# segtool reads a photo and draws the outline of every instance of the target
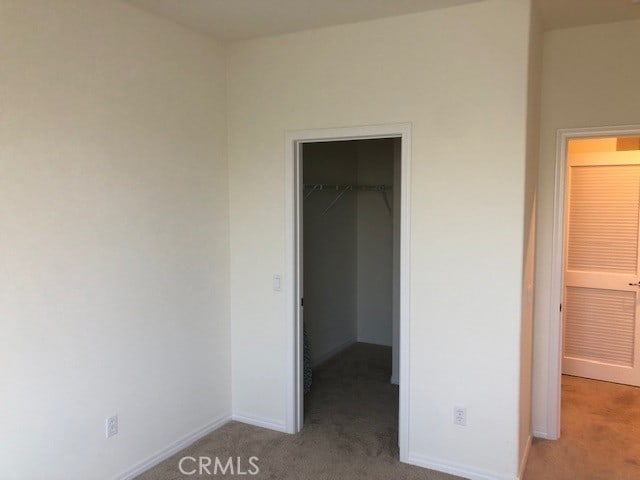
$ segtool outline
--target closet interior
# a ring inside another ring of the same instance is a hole
[[[313,393],[322,368],[330,368],[332,377],[361,376],[362,370],[375,371],[376,378],[386,384],[397,383],[398,345],[399,242],[400,138],[376,139],[307,143],[303,145],[302,157],[303,201],[302,209],[303,281],[304,303],[303,322],[305,342],[305,405],[309,399],[308,392]]]

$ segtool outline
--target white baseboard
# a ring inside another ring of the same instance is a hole
[[[359,343],[363,343],[371,345],[381,346],[388,347],[392,348],[392,344],[385,342],[381,342],[377,340],[368,338],[363,338],[359,337],[356,341]]]
[[[524,476],[524,474],[526,467],[530,451],[532,443],[532,436],[530,435],[529,434],[522,459],[521,460],[518,477],[518,480],[521,480]]]
[[[116,477],[117,480],[129,480],[141,474],[194,443],[203,437],[223,426],[231,420],[231,415],[225,414],[202,427],[190,433],[164,448]]]
[[[353,338],[322,354],[316,360],[312,362],[312,367],[317,367],[329,360],[329,359],[357,343],[357,339]]]
[[[232,420],[251,425],[259,427],[277,431],[287,433],[287,429],[285,424],[272,420],[262,418],[240,413],[234,413],[231,417]]]
[[[554,441],[559,439],[554,436],[550,435],[546,432],[541,431],[537,430],[533,430],[533,437],[547,440],[551,440]]]
[[[404,461],[409,464],[458,476],[472,480],[517,480],[517,477],[512,477],[506,476],[492,472],[479,469],[465,465],[446,462],[416,454],[409,453]]]

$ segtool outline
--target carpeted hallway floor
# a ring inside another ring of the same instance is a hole
[[[562,377],[562,422],[561,439],[557,441],[534,440],[523,480],[640,480],[640,388],[567,376]]]
[[[253,477],[246,474],[244,478],[290,480],[318,479],[335,480],[375,479],[438,480],[455,479],[456,477],[399,463],[397,442],[398,388],[389,383],[391,372],[391,348],[365,344],[356,344],[349,349],[333,358],[315,371],[312,389],[305,399],[305,422],[303,430],[298,435],[288,435],[235,422],[231,422],[178,454],[168,459],[138,478],[142,480],[172,480],[192,478],[213,478],[214,476],[182,475],[177,467],[180,458],[187,455],[194,457],[219,457],[224,461],[230,456],[244,458],[243,469],[252,468],[247,462],[252,455],[260,459],[256,462],[261,471]],[[215,478],[227,478],[216,474]]]

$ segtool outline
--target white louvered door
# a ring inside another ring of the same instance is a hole
[[[568,159],[567,212],[563,313],[564,332],[563,341],[563,373],[589,378],[640,386],[640,348],[639,303],[640,288],[634,284],[639,284],[640,151],[589,154],[571,154]]]

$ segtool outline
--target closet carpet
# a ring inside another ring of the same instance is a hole
[[[640,388],[568,376],[562,376],[562,391],[561,438],[557,441],[548,441],[534,438],[523,480],[640,480]]]
[[[243,470],[250,470],[249,457],[254,456],[260,459],[255,463],[260,468],[258,475],[243,475],[252,479],[302,480],[306,479],[333,480],[377,479],[436,480],[455,479],[456,477],[400,463],[398,459],[397,435],[398,401],[398,387],[390,384],[391,368],[391,348],[366,344],[355,344],[314,371],[313,385],[305,400],[305,421],[303,430],[298,435],[289,435],[235,422],[231,422],[140,476],[139,480],[172,480],[192,478],[231,478],[231,475],[184,475],[180,473],[178,464],[181,457],[219,457],[224,463],[228,457],[241,457]],[[191,471],[194,464],[186,463]]]

